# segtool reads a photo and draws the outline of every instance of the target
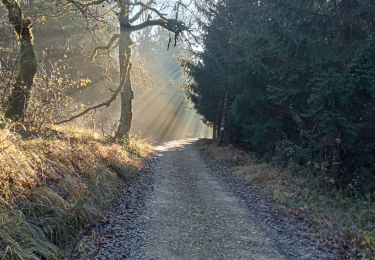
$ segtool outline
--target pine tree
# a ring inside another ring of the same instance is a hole
[[[303,165],[315,165],[314,171],[334,181],[337,188],[347,188],[357,185],[356,189],[364,191],[375,190],[375,183],[373,179],[375,146],[374,137],[370,134],[374,129],[374,64],[374,29],[375,5],[370,1],[349,0],[337,1],[313,0],[309,1],[289,0],[237,1],[225,0],[217,4],[214,17],[205,29],[204,51],[199,57],[199,62],[192,71],[191,75],[194,81],[192,85],[193,101],[200,112],[215,125],[214,111],[223,96],[228,96],[225,127],[230,142],[242,146],[264,158],[277,156],[289,161]],[[216,96],[210,97],[214,93],[220,93],[220,97]]]

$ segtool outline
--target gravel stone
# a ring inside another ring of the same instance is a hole
[[[193,140],[170,142],[158,148],[158,155],[150,161],[137,179],[125,187],[103,220],[91,228],[77,245],[72,259],[341,259],[329,246],[318,244],[313,238],[314,231],[303,221],[286,214],[273,203],[237,178],[225,168],[202,155]]]

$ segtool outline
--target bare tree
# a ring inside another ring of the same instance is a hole
[[[132,103],[134,96],[131,80],[132,61],[131,60],[132,50],[131,48],[133,43],[132,34],[152,26],[160,26],[173,33],[174,33],[174,43],[176,45],[178,37],[184,32],[188,30],[188,26],[180,18],[181,9],[187,7],[180,0],[175,2],[170,8],[175,12],[172,18],[167,17],[157,5],[157,0],[149,0],[145,1],[139,0],[123,0],[107,1],[103,0],[89,1],[85,1],[67,0],[69,4],[75,6],[81,12],[86,15],[93,15],[91,8],[99,5],[104,8],[105,3],[109,2],[110,8],[106,8],[116,13],[118,19],[119,29],[119,33],[112,36],[106,46],[99,46],[93,51],[92,58],[94,59],[99,51],[108,50],[118,45],[118,56],[120,72],[120,84],[111,97],[107,101],[89,108],[74,116],[59,123],[64,123],[74,119],[86,113],[104,106],[108,107],[121,93],[121,114],[118,127],[115,136],[117,140],[122,140],[129,134],[133,117],[132,108]],[[171,37],[169,44],[173,41]]]

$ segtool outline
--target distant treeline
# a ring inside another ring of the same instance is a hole
[[[333,186],[352,192],[366,193],[375,191],[375,2],[371,0],[223,0],[216,4],[205,6],[201,10],[207,17],[201,25],[205,33],[204,44],[204,51],[198,55],[197,62],[184,64],[193,80],[189,89],[190,96],[198,111],[214,128],[214,136],[220,144],[236,144],[264,159],[272,159],[286,166],[291,164],[304,167]]]

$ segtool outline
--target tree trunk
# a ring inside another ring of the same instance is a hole
[[[134,98],[134,95],[131,83],[131,71],[132,67],[131,56],[131,45],[132,47],[131,31],[129,28],[129,6],[128,2],[121,5],[121,10],[119,15],[120,23],[119,55],[120,77],[120,84],[123,84],[121,95],[121,114],[117,131],[115,136],[117,140],[122,140],[127,137],[130,132],[133,114],[132,109],[132,102]]]
[[[126,78],[122,93],[121,94],[121,114],[119,124],[117,131],[116,136],[117,139],[122,140],[128,136],[130,132],[133,115],[132,106],[132,102],[134,98],[130,77],[130,73]],[[129,74],[131,69],[131,63],[129,63]]]
[[[337,135],[339,136],[335,139],[335,142],[333,148],[332,154],[331,173],[332,175],[335,179],[337,181],[336,186],[339,190],[340,187],[340,183],[339,182],[341,178],[340,174],[341,170],[342,159],[341,156],[342,142],[341,135]]]
[[[223,107],[221,117],[221,122],[219,131],[219,146],[222,146],[227,145],[228,141],[227,135],[226,132],[227,117],[228,101],[228,94],[225,94],[224,100],[223,103]]]
[[[220,131],[222,116],[222,111],[223,107],[224,97],[221,97],[219,102],[218,105],[216,117],[214,124],[214,130],[215,134],[214,139],[218,145],[219,143]]]
[[[213,140],[216,140],[217,136],[217,128],[216,123],[217,122],[213,123]]]
[[[20,52],[19,71],[9,99],[9,102],[5,113],[5,117],[14,120],[24,119],[25,115],[35,74],[37,69],[37,65],[36,56],[33,44],[32,27],[32,21],[28,18],[23,18],[22,11],[17,1],[13,0],[2,0],[7,9],[9,14],[9,20],[18,36],[20,41],[21,47]]]
[[[343,26],[341,34],[342,34],[341,39],[342,37],[342,52],[347,52],[353,42],[354,37],[353,36],[353,14],[353,1],[351,0],[344,0],[341,2],[343,15],[342,26]],[[347,64],[343,64],[343,68],[346,68]]]

